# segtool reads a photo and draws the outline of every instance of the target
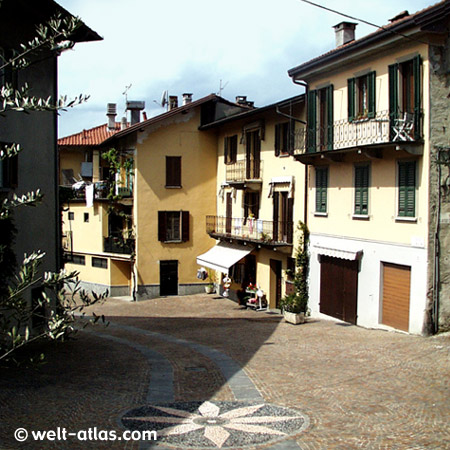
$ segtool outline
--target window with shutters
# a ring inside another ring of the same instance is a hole
[[[324,151],[333,149],[333,135],[334,131],[333,114],[333,94],[334,90],[333,85],[317,90],[311,90],[308,92],[307,119],[307,151],[310,152]]]
[[[181,181],[181,156],[166,156],[166,183],[165,188],[182,188]]]
[[[189,241],[189,211],[158,211],[158,238],[159,242],[174,243],[186,242]]]
[[[355,166],[355,173],[354,182],[355,186],[354,208],[354,212],[355,216],[368,216],[369,212],[368,208],[369,206],[369,165],[362,165],[360,166]]]
[[[374,118],[376,113],[375,98],[376,100],[375,87],[375,82],[376,76],[375,72],[371,72],[363,76],[348,79],[348,118],[350,122],[354,120],[368,118]]]
[[[316,190],[315,195],[315,212],[321,214],[327,213],[327,200],[328,178],[328,168],[320,167],[315,168],[315,186]]]
[[[291,153],[293,146],[293,138],[292,140],[293,133],[292,126],[290,122],[280,123],[275,125],[275,155],[280,156],[287,155]]]
[[[234,136],[229,136],[225,137],[224,142],[224,154],[225,164],[235,164],[237,159],[237,149],[238,139],[237,135],[232,135]]]
[[[401,218],[405,217],[408,218],[414,218],[416,215],[415,195],[416,196],[416,161],[410,161],[402,162],[404,161],[398,163],[398,216]]]

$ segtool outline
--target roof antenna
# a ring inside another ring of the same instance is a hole
[[[124,92],[121,94],[125,96],[125,104],[126,106],[128,101],[127,94],[128,92],[132,86],[132,83],[130,83],[127,87],[126,85]],[[127,110],[127,105],[125,108],[125,114]]]
[[[222,96],[222,92],[229,83],[230,82],[226,82],[223,86],[222,81],[222,79],[220,79],[220,82],[219,91],[217,95],[220,96]]]

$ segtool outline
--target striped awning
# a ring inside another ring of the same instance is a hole
[[[198,265],[207,267],[214,270],[217,270],[228,275],[228,269],[251,252],[255,248],[252,246],[247,246],[221,242],[207,252],[197,257],[197,263]]]
[[[331,248],[317,245],[314,245],[313,248],[317,253],[321,255],[333,257],[348,260],[358,260],[362,258],[363,252],[362,250],[352,251],[353,250]]]

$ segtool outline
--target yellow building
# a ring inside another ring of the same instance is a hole
[[[302,143],[305,114],[304,107],[304,96],[298,96],[275,104],[234,115],[201,127],[205,131],[214,130],[218,137],[218,156],[215,186],[217,208],[207,217],[206,230],[210,236],[218,241],[209,251],[197,257],[198,265],[217,270],[221,275],[223,293],[223,279],[228,275],[231,281],[230,297],[243,303],[244,297],[256,297],[247,292],[250,285],[259,288],[264,295],[263,301],[271,308],[277,307],[280,300],[290,288],[288,270],[294,268],[293,252],[297,243],[296,226],[299,220],[304,221],[304,167],[295,163],[291,156],[294,149],[301,147]]]
[[[435,264],[437,239],[444,237],[445,221],[435,213],[443,205],[436,200],[440,187],[436,179],[436,147],[449,149],[449,101],[438,97],[448,83],[449,63],[448,59],[450,3],[445,1],[414,15],[404,13],[392,19],[388,27],[358,40],[354,39],[356,23],[342,22],[335,27],[337,47],[324,55],[291,69],[288,73],[296,83],[305,85],[307,90],[307,125],[305,131],[305,145],[294,157],[308,168],[308,225],[311,231],[310,307],[314,316],[330,316],[363,326],[393,328],[419,334],[437,330],[438,310],[448,315],[448,282],[435,280],[436,271],[449,273],[448,260]],[[441,235],[433,233],[439,223]]]

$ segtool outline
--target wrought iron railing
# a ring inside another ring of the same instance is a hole
[[[231,218],[220,216],[206,216],[206,232],[211,235],[228,237],[271,245],[280,244],[292,244],[293,240],[293,222],[279,221],[269,221],[251,218]]]
[[[240,160],[234,163],[226,165],[226,182],[243,182],[251,180],[262,180],[262,161],[258,160],[253,160],[249,161],[245,160]]]
[[[131,238],[125,238],[121,235],[114,235],[112,236],[104,237],[103,248],[104,253],[128,254],[132,254],[134,252],[135,244],[135,240]]]

